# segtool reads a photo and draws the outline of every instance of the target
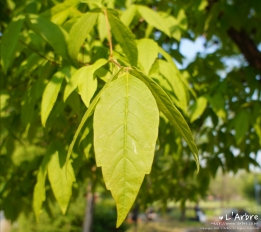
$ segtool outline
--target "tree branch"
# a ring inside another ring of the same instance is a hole
[[[261,54],[257,48],[256,44],[255,43],[246,32],[242,29],[239,31],[238,31],[232,27],[230,28],[229,28],[227,32],[230,37],[234,43],[236,43],[242,53],[243,54],[250,65],[260,70],[261,70]]]

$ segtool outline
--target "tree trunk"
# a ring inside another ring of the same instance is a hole
[[[92,191],[92,183],[90,182],[87,187],[87,195],[86,199],[87,203],[86,205],[84,221],[83,228],[83,232],[91,232],[92,230],[93,215],[94,209],[94,197]]]
[[[185,201],[181,202],[181,207],[180,205],[181,209],[180,221],[183,221],[181,222],[185,221],[186,214],[186,210]]]

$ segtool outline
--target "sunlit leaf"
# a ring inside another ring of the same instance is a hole
[[[139,40],[137,44],[138,52],[138,61],[141,65],[141,66],[144,71],[144,73],[148,75],[150,69],[158,56],[158,46],[156,42],[150,39],[141,39],[143,40]]]
[[[128,59],[130,64],[136,66],[137,64],[138,55],[136,43],[133,35],[129,28],[124,25],[120,20],[113,10],[108,9],[107,12],[109,21],[111,28],[112,34],[113,36],[120,45],[127,58]]]
[[[65,171],[66,165],[65,166],[66,154],[62,145],[58,144],[56,144],[56,149],[54,153],[52,155],[49,162],[48,167],[48,177],[55,197],[58,202],[63,213],[64,215],[66,211],[72,194],[72,185],[75,180],[73,169],[71,163],[69,162],[67,166],[67,172]]]
[[[199,118],[197,117],[200,117],[204,111],[207,105],[207,99],[203,96],[196,99],[196,101],[193,107],[191,115],[190,122],[193,122]]]
[[[68,45],[68,49],[70,57],[74,60],[77,60],[78,54],[81,47],[88,34],[93,28],[95,24],[99,14],[99,11],[95,10],[97,11],[91,11],[84,14],[72,27],[69,34]]]
[[[170,32],[169,29],[166,24],[163,17],[162,18],[159,14],[148,7],[146,6],[140,6],[142,5],[138,6],[138,10],[140,14],[145,20],[147,23],[153,26],[159,30],[163,32],[167,35],[170,36]]]
[[[118,216],[117,219],[117,227],[119,227],[126,217],[136,197],[145,174],[149,174],[154,156],[155,145],[158,132],[159,114],[156,102],[147,86],[138,79],[127,73],[111,83],[111,84],[102,94],[99,102],[96,107],[94,115],[94,145],[96,161],[98,167],[102,167],[102,171],[106,186],[111,191],[116,203]]]
[[[151,79],[138,70],[137,68],[133,67],[133,70],[130,71],[130,73],[144,82],[148,87],[152,93],[155,98],[156,99],[159,110],[167,117],[170,122],[177,130],[183,137],[186,141],[192,152],[197,165],[197,169],[199,170],[199,168],[198,151],[191,132],[185,120],[182,115],[174,105],[169,97],[156,82]]]
[[[58,71],[58,72],[54,74],[54,75],[49,82],[46,87],[43,94],[41,105],[41,117],[42,125],[45,126],[46,122],[47,119],[56,101],[64,78],[64,74]]]

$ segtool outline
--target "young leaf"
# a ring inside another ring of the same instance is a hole
[[[68,35],[66,31],[61,27],[53,23],[47,19],[39,16],[31,15],[30,16],[30,25],[35,32],[40,35],[53,47],[54,51],[55,51],[64,58],[66,59],[68,57],[67,52],[67,43]]]
[[[66,212],[72,192],[72,185],[75,180],[73,169],[71,164],[69,161],[67,168],[67,174],[65,171],[65,160],[66,156],[65,152],[59,143],[56,146],[56,150],[52,155],[52,156],[48,165],[48,177],[55,197],[58,202],[63,213],[64,214]]]
[[[166,24],[165,20],[157,13],[151,9],[146,6],[140,6],[142,5],[138,6],[138,10],[140,14],[145,20],[146,22],[159,30],[163,32],[170,37],[170,33],[169,29]]]
[[[65,101],[75,88],[78,86],[81,97],[86,106],[89,107],[89,104],[91,99],[97,88],[97,80],[94,76],[94,72],[102,66],[106,64],[108,61],[104,59],[100,59],[93,64],[94,65],[89,66],[85,66],[79,69],[73,74],[66,87],[64,93],[64,101]]]
[[[72,59],[73,60],[77,60],[78,55],[80,48],[88,34],[93,28],[95,24],[99,14],[99,11],[95,10],[97,11],[92,11],[88,12],[81,17],[72,27],[69,34],[68,45],[69,54]]]
[[[95,108],[98,102],[103,91],[108,87],[111,82],[111,81],[115,80],[118,76],[122,69],[122,67],[104,86],[101,90],[95,97],[91,103],[89,107],[83,117],[78,128],[77,129],[72,141],[70,145],[68,150],[66,159],[66,163],[68,163],[69,159],[73,149],[75,143],[78,137],[80,132],[84,125],[87,119],[92,115],[93,111]]]
[[[203,96],[201,97],[199,97],[196,101],[193,107],[193,109],[191,115],[190,122],[193,122],[201,116],[205,109],[207,105],[207,99]]]
[[[150,39],[142,39],[137,42],[138,53],[138,60],[144,70],[144,73],[148,75],[150,70],[150,69],[158,56],[158,47],[157,43]]]
[[[96,161],[98,167],[102,167],[102,172],[107,189],[111,191],[117,207],[117,228],[121,225],[130,209],[136,197],[145,175],[150,172],[154,155],[155,146],[158,133],[159,113],[156,102],[148,87],[138,79],[127,73],[111,83],[111,84],[102,94],[99,102],[96,107],[94,114],[94,145]]]
[[[156,82],[151,79],[138,70],[137,68],[133,67],[133,70],[130,70],[130,73],[144,82],[148,87],[152,93],[155,98],[156,99],[159,110],[167,117],[170,122],[178,131],[183,137],[186,141],[192,152],[196,163],[198,171],[199,169],[198,151],[191,132],[185,120],[182,115],[174,105],[169,97]]]
[[[46,122],[47,119],[57,99],[59,91],[60,91],[61,85],[64,78],[64,74],[63,73],[58,71],[59,72],[56,72],[47,85],[44,91],[42,100],[41,105],[41,117],[42,125],[45,126]]]
[[[2,37],[1,46],[1,62],[4,72],[7,73],[7,69],[9,68],[12,63],[13,59],[14,59],[16,50],[16,46],[18,42],[20,32],[24,22],[24,17],[20,17],[16,18],[9,24],[4,33]]]
[[[107,12],[109,21],[111,28],[112,34],[116,40],[120,45],[128,60],[131,65],[135,66],[137,65],[138,53],[135,40],[133,35],[129,28],[124,25],[120,20],[113,10],[107,9]]]

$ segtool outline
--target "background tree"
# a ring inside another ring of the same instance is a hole
[[[100,92],[107,82],[110,87],[106,94],[113,93],[123,76],[129,73],[138,80],[138,86],[152,94],[158,105],[165,92],[179,110],[188,123],[198,148],[202,166],[198,176],[193,158],[196,154],[189,130],[179,128],[180,125],[186,125],[171,103],[160,112],[159,128],[154,160],[151,173],[145,177],[138,196],[144,205],[159,199],[165,205],[169,199],[180,201],[183,209],[187,200],[197,201],[199,197],[206,194],[210,177],[215,176],[218,169],[236,172],[240,169],[248,170],[251,164],[258,165],[255,159],[261,146],[260,82],[261,56],[258,47],[261,41],[260,16],[260,5],[258,1],[227,1],[223,0],[173,1],[90,1],[35,1],[23,2],[10,0],[1,2],[1,30],[3,34],[1,41],[1,169],[0,204],[8,218],[15,220],[20,212],[34,210],[37,216],[43,207],[48,208],[48,200],[53,193],[60,205],[61,211],[65,212],[72,193],[77,193],[78,186],[87,178],[92,180],[93,192],[98,184],[103,182],[100,168],[96,168],[95,155],[98,166],[103,165],[102,157],[97,159],[97,147],[94,155],[93,136],[93,111],[98,100]],[[183,58],[180,52],[180,43],[182,38],[194,40],[199,36],[204,36],[206,49],[216,51],[200,54],[183,70],[177,70],[173,59],[182,64]],[[105,127],[99,127],[103,108],[108,104],[103,94],[99,104],[101,110],[94,119],[94,129],[101,132]],[[76,139],[74,135],[87,109],[90,117],[81,124],[82,131]],[[156,118],[157,108],[154,112],[145,114],[149,123],[153,122],[157,128]],[[71,162],[66,162],[66,154],[67,150],[72,151]],[[237,60],[237,67],[229,66],[227,60]],[[154,88],[158,85],[165,91],[155,97],[158,92]],[[74,138],[76,143],[73,148],[68,146]],[[146,170],[142,170],[143,175],[149,172],[149,165]],[[118,69],[121,73],[116,80]],[[140,71],[130,66],[136,66]],[[16,199],[20,199],[19,206]]]

